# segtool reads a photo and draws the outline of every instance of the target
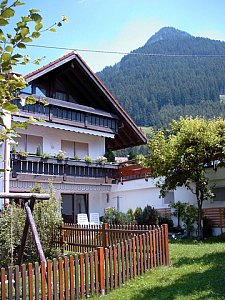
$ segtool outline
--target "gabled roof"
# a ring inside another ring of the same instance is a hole
[[[108,90],[96,75],[87,65],[81,57],[81,56],[74,52],[70,52],[56,60],[30,73],[25,76],[26,80],[31,83],[32,82],[39,79],[47,74],[51,72],[56,72],[58,68],[62,67],[68,63],[73,64],[73,68],[77,68],[80,75],[85,76],[85,80],[89,80],[89,86],[91,83],[91,88],[98,89],[99,94],[101,95],[104,102],[104,107],[110,107],[110,112],[118,115],[121,121],[121,125],[119,131],[114,140],[111,139],[107,140],[107,148],[110,148],[114,150],[134,146],[145,144],[147,140],[145,136],[137,126],[128,114],[122,107],[112,94]]]

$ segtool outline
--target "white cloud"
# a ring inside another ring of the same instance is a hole
[[[143,20],[141,21],[137,21],[127,24],[122,30],[112,41],[108,42],[108,41],[100,43],[96,46],[99,48],[95,50],[113,51],[124,52],[129,52],[139,47],[143,46],[152,35],[162,27],[166,25],[160,21],[153,21]],[[81,55],[90,67],[96,72],[102,70],[105,66],[114,65],[115,63],[120,61],[123,55],[115,54],[104,54],[94,53],[80,52]]]

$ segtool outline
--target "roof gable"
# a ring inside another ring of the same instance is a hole
[[[69,72],[65,78],[66,82],[70,82],[71,86],[77,84],[82,85],[85,81],[85,88],[82,90],[89,94],[86,98],[89,103],[78,103],[102,109],[119,116],[121,126],[119,127],[119,131],[114,140],[110,139],[107,142],[107,147],[115,150],[138,145],[145,144],[147,139],[131,118],[114,97],[108,90],[96,75],[87,65],[80,56],[74,52],[71,52],[58,59],[30,73],[25,76],[26,80],[31,83],[42,78],[42,77],[49,76],[54,73],[57,74],[57,72],[65,67],[70,68]],[[96,92],[95,97],[91,97],[93,92]],[[66,72],[65,70],[64,70],[64,77]]]

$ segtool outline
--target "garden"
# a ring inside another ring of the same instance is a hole
[[[170,251],[170,267],[163,267],[151,270],[143,276],[129,282],[119,289],[113,291],[105,298],[110,300],[119,299],[142,300],[171,300],[189,300],[212,299],[217,300],[225,299],[225,287],[224,283],[225,273],[224,259],[225,251],[224,246],[225,236],[210,238],[204,242],[193,239],[185,239],[173,241],[170,241],[169,247]],[[94,297],[93,299],[98,299]]]

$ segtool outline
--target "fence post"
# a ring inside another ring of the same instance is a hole
[[[65,241],[64,230],[64,223],[62,223],[60,227],[60,251],[62,255],[64,252],[64,245]]]
[[[168,266],[170,262],[169,259],[169,253],[168,238],[168,224],[164,224],[162,225],[163,227],[164,233],[164,237],[165,253],[165,264]]]
[[[105,222],[102,226],[102,234],[103,248],[108,248],[109,246],[108,231],[107,231],[109,227],[110,226],[106,223]]]
[[[105,260],[104,257],[104,249],[103,247],[99,247],[97,248],[98,258],[99,263],[98,266],[98,272],[99,286],[101,295],[104,296],[105,294],[105,284],[104,267]]]

